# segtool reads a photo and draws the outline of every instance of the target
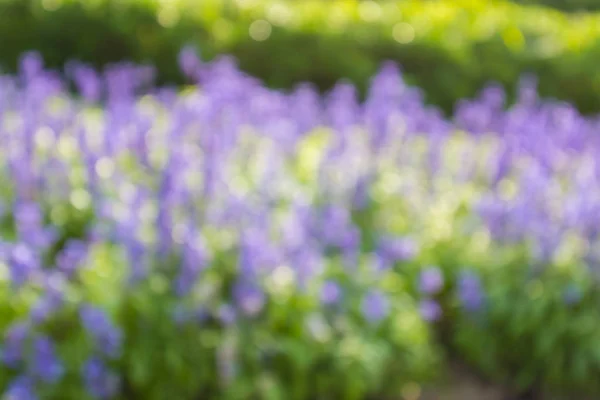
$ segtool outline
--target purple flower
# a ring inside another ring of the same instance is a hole
[[[25,376],[20,376],[13,380],[10,384],[7,390],[4,394],[4,398],[7,400],[38,400],[39,398],[35,392],[35,385],[33,379],[29,377]]]
[[[196,50],[190,46],[185,46],[180,52],[178,58],[179,66],[184,74],[189,78],[197,79],[202,63],[197,54]]]
[[[440,306],[436,301],[430,299],[426,299],[421,302],[419,308],[422,318],[426,321],[431,322],[436,321],[440,318],[442,314],[442,310]]]
[[[26,232],[31,230],[39,228],[42,224],[42,212],[40,208],[39,204],[32,202],[24,202],[22,203],[18,203],[15,207],[15,221],[18,227]]]
[[[181,268],[179,275],[175,281],[175,290],[178,296],[185,296],[193,287],[201,271],[208,264],[208,251],[206,245],[200,236],[191,234],[189,240],[184,244]]]
[[[379,272],[383,272],[390,269],[392,266],[389,260],[386,258],[375,252],[372,256],[372,264],[374,272],[378,273]]]
[[[10,367],[15,368],[23,359],[23,355],[24,345],[30,331],[30,324],[21,322],[13,325],[9,327],[5,335],[4,342],[1,353],[3,363]]]
[[[235,308],[228,304],[225,304],[220,307],[217,314],[220,321],[226,325],[231,325],[235,323],[236,319],[236,313]]]
[[[386,318],[389,313],[390,309],[390,305],[387,296],[381,292],[376,290],[372,290],[366,294],[361,304],[361,309],[364,317],[371,323],[377,323],[381,321]]]
[[[96,102],[100,99],[102,92],[101,80],[96,71],[88,66],[78,64],[73,66],[72,75],[79,91],[85,100],[92,102]]]
[[[83,325],[86,330],[95,340],[96,344],[105,355],[112,357],[117,357],[121,351],[122,339],[122,333],[112,324],[103,310],[90,306],[83,306],[80,310],[80,315]]]
[[[66,244],[63,250],[57,257],[56,263],[58,268],[68,276],[71,276],[75,272],[87,255],[87,245],[83,241],[77,240],[69,240]]]
[[[9,268],[12,281],[15,286],[20,287],[26,282],[33,272],[39,268],[39,260],[30,247],[24,244],[17,244],[12,249],[9,261]]]
[[[54,345],[48,337],[41,336],[35,340],[33,346],[33,355],[32,374],[44,382],[49,383],[55,383],[61,378],[64,372],[64,369],[60,361],[57,357]]]
[[[20,70],[23,74],[26,80],[30,81],[32,80],[43,71],[44,65],[43,60],[41,56],[38,52],[28,52],[23,54],[20,60],[19,64]]]
[[[347,209],[337,206],[328,206],[321,216],[322,218],[320,222],[319,237],[326,245],[334,246],[346,249],[347,248],[356,245],[360,235],[352,225],[349,214]]]
[[[51,273],[44,277],[45,291],[46,291],[33,309],[31,314],[32,318],[35,323],[42,323],[52,314],[58,310],[62,305],[64,300],[65,282],[63,277],[58,273]]]
[[[379,255],[386,258],[391,262],[400,262],[412,260],[417,254],[419,249],[417,243],[412,239],[404,237],[383,237],[379,242],[377,251]]]
[[[458,296],[463,307],[469,312],[476,312],[482,308],[484,301],[484,293],[480,279],[474,272],[466,271],[462,271],[458,279]]]
[[[38,324],[45,322],[55,311],[59,309],[63,302],[62,295],[49,294],[42,297],[38,302],[31,312],[31,316],[34,322]]]
[[[329,306],[338,303],[340,299],[342,294],[341,290],[339,286],[336,282],[330,281],[326,281],[323,285],[321,289],[320,299],[323,304]]]
[[[422,271],[419,278],[419,289],[421,293],[428,295],[434,295],[438,293],[442,288],[444,283],[443,276],[441,271],[438,267],[432,266]]]
[[[113,373],[108,370],[102,361],[96,358],[93,358],[88,361],[85,364],[82,371],[85,385],[89,393],[96,399],[109,399],[116,395],[119,389],[119,379],[116,374]]]
[[[258,285],[242,282],[235,285],[233,294],[237,304],[241,311],[248,316],[256,316],[263,308],[266,301],[264,292],[257,286]]]

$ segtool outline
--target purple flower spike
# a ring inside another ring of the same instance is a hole
[[[1,349],[2,359],[3,363],[12,368],[16,367],[23,359],[23,348],[26,340],[29,334],[30,328],[29,324],[25,323],[18,323],[10,326],[6,333],[4,343]]]
[[[103,353],[110,357],[114,357],[118,356],[121,350],[122,340],[121,332],[111,323],[103,310],[90,306],[83,306],[80,311],[80,317],[86,330],[95,340],[97,345]]]
[[[101,80],[95,70],[85,65],[75,65],[72,72],[73,78],[81,95],[88,101],[95,102],[100,99],[102,92]]]
[[[54,312],[58,310],[63,303],[63,298],[62,294],[58,293],[49,293],[40,299],[36,305],[33,309],[31,313],[32,320],[37,324],[40,324],[46,321]]]
[[[468,312],[476,312],[482,308],[484,301],[484,294],[480,278],[473,272],[466,271],[461,273],[458,280],[458,293],[461,304]]]
[[[58,268],[62,271],[68,276],[70,276],[77,270],[81,263],[85,258],[87,254],[87,246],[84,242],[77,240],[70,240],[65,246],[62,252],[58,255],[56,263]]]
[[[400,262],[412,260],[417,254],[419,250],[418,245],[415,241],[409,238],[393,237],[384,237],[379,241],[378,254],[386,258],[391,262]]]
[[[46,337],[41,337],[36,339],[33,346],[33,374],[44,382],[47,383],[55,383],[63,376],[64,369],[61,363],[57,357],[54,345],[50,339]]]
[[[7,400],[38,400],[39,398],[35,392],[35,386],[34,381],[32,378],[25,376],[20,376],[11,382],[7,390],[4,394],[4,398]]]
[[[30,81],[42,72],[43,72],[44,64],[43,60],[41,56],[38,52],[26,52],[21,58],[19,64],[20,70],[26,80]]]
[[[115,374],[109,371],[103,363],[98,359],[94,358],[86,362],[82,370],[85,384],[88,391],[95,399],[110,399],[117,394],[119,386],[119,379]]]
[[[236,320],[236,313],[235,308],[228,304],[225,304],[220,307],[218,311],[218,317],[220,321],[224,324],[228,326],[234,324]]]
[[[434,295],[438,293],[442,288],[444,283],[443,276],[441,270],[437,267],[431,266],[422,271],[420,275],[419,282],[419,289],[422,294],[429,295]]]
[[[238,283],[234,289],[234,297],[238,306],[245,315],[250,316],[255,316],[263,309],[266,300],[264,292],[254,284],[242,283]]]
[[[178,59],[179,66],[184,74],[189,78],[197,79],[202,63],[195,49],[190,46],[186,46],[180,51]]]
[[[361,306],[362,312],[365,318],[371,323],[376,323],[380,322],[388,316],[390,310],[390,306],[388,298],[383,293],[379,291],[373,290],[368,293],[364,298]]]
[[[9,264],[10,273],[12,281],[15,286],[19,287],[26,283],[26,282],[33,272],[39,268],[39,260],[30,247],[24,244],[18,244],[12,248]]]
[[[419,307],[421,316],[424,320],[428,322],[432,322],[436,321],[440,318],[442,314],[442,310],[439,304],[435,301],[430,299],[426,299],[421,302]]]
[[[338,303],[341,298],[342,293],[340,287],[336,282],[330,281],[326,281],[321,289],[321,293],[320,298],[322,303],[327,306],[332,305]]]

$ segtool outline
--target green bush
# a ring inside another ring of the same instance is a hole
[[[528,5],[533,4],[538,5],[542,5],[555,8],[561,10],[568,11],[572,11],[579,12],[577,11],[596,10],[600,10],[600,3],[595,0],[511,0],[517,3],[522,4]]]
[[[395,1],[377,2],[307,0],[302,2],[257,0],[247,1],[222,0],[165,2],[132,0],[113,1],[53,0],[3,0],[0,4],[0,60],[5,69],[14,71],[19,56],[24,50],[39,49],[51,67],[57,67],[74,58],[100,66],[112,61],[125,60],[151,63],[157,67],[159,82],[182,82],[175,61],[177,51],[186,43],[195,43],[208,58],[223,52],[235,55],[244,69],[275,87],[287,88],[301,81],[312,81],[322,89],[328,89],[339,79],[351,79],[364,91],[371,76],[383,60],[391,59],[402,65],[408,82],[424,87],[428,101],[450,110],[458,98],[474,95],[486,82],[497,81],[511,90],[522,73],[529,72],[539,75],[541,94],[574,102],[584,112],[600,111],[600,74],[596,67],[600,51],[600,15],[565,15],[550,9],[520,6],[509,2],[467,1]]]

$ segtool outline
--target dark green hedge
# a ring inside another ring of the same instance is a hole
[[[530,5],[528,4],[542,5],[555,8],[560,10],[567,11],[583,11],[600,10],[600,2],[597,0],[511,0],[517,3],[521,4]]]
[[[160,3],[148,0],[106,0],[94,1],[72,0],[0,0],[0,63],[6,71],[15,71],[19,55],[27,50],[38,49],[51,67],[61,67],[67,60],[78,59],[99,66],[121,60],[151,63],[157,67],[159,82],[181,83],[182,79],[175,61],[181,45],[196,43],[206,59],[221,53],[230,53],[238,58],[242,68],[276,87],[287,88],[301,81],[312,81],[325,91],[341,78],[351,79],[362,89],[383,60],[391,59],[402,65],[408,81],[423,87],[428,101],[450,110],[457,99],[474,95],[487,81],[498,81],[511,90],[522,73],[531,72],[539,75],[541,94],[574,102],[584,112],[600,111],[600,70],[596,67],[600,56],[600,17],[593,14],[583,17],[565,15],[549,9],[517,6],[511,3],[479,1],[388,1],[383,3],[350,1],[280,1],[274,13],[273,1],[253,0],[250,7],[240,8],[235,0],[209,0],[183,3],[174,8],[176,1]],[[259,19],[271,20],[271,34],[265,41],[255,41],[248,33],[252,22]],[[394,33],[405,28],[414,34],[414,39],[401,45]],[[275,24],[284,9],[287,19],[285,23]],[[169,25],[168,16],[174,10],[176,17]],[[172,5],[165,14],[164,4]]]

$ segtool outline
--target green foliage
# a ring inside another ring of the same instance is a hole
[[[25,50],[38,49],[51,67],[60,67],[69,60],[78,59],[99,66],[122,60],[151,63],[157,67],[159,81],[177,83],[184,81],[175,62],[178,50],[185,44],[196,44],[208,59],[222,52],[238,57],[241,67],[275,87],[288,88],[301,81],[310,81],[327,90],[339,79],[351,79],[364,91],[372,74],[383,60],[393,59],[403,66],[407,80],[423,88],[429,101],[450,111],[457,99],[473,95],[488,81],[497,81],[512,91],[520,75],[531,71],[539,76],[542,95],[573,101],[584,112],[600,111],[600,75],[595,67],[600,53],[600,16],[595,14],[565,15],[550,9],[523,6],[501,1],[387,1],[379,3],[353,0],[325,2],[318,0],[272,2],[265,0],[242,1],[224,0],[160,2],[156,1],[4,0],[0,3],[0,64],[10,71],[15,70],[18,58]]]
[[[569,12],[575,12],[596,10],[600,10],[600,4],[595,0],[511,0],[516,3],[528,5],[532,4],[535,5],[542,5],[555,8],[561,10]]]

